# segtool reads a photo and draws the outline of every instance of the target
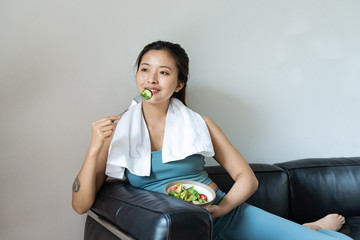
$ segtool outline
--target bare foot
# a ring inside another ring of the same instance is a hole
[[[306,227],[307,227],[316,231],[322,229],[320,227],[312,223],[306,223],[302,225]]]
[[[303,226],[313,229],[313,230],[326,229],[334,231],[339,231],[345,222],[345,218],[342,216],[338,214],[328,214],[328,215],[314,222],[308,223],[303,224]]]

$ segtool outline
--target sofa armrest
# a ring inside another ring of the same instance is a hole
[[[211,239],[212,229],[212,220],[210,215],[206,209],[166,195],[137,188],[123,182],[117,181],[108,181],[101,188],[93,205],[91,211],[117,228],[124,233],[136,239],[197,239]]]

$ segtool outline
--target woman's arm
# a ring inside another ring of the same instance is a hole
[[[80,214],[86,213],[92,205],[98,191],[106,179],[105,170],[108,151],[112,136],[116,125],[112,122],[121,118],[117,116],[113,116],[111,117],[106,117],[92,123],[92,135],[90,144],[84,161],[80,171],[74,182],[72,192],[72,206],[75,211]]]
[[[215,153],[214,159],[227,171],[235,182],[234,184],[223,200],[217,205],[211,205],[208,209],[213,218],[221,217],[226,214],[239,205],[244,202],[256,191],[258,186],[258,182],[255,175],[250,167],[243,157],[230,142],[218,126],[210,119],[206,117],[203,117],[208,127],[213,144]]]

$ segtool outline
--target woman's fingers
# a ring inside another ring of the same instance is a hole
[[[96,137],[96,139],[101,139],[101,141],[105,141],[105,139],[110,137],[112,135],[114,128],[114,126],[113,121],[117,120],[121,118],[120,116],[108,116],[110,117],[105,117],[96,121],[95,120],[92,124],[93,132],[94,137]]]
[[[120,116],[108,116],[110,117],[105,117],[93,122],[93,124],[98,125],[105,126],[103,125],[108,125],[112,124],[115,120],[118,120],[122,117]]]
[[[113,131],[111,130],[107,131],[106,131],[103,133],[105,138],[108,138],[112,135]]]
[[[115,128],[114,127],[113,125],[106,125],[100,128],[102,132],[105,132],[110,130],[110,131]]]
[[[122,116],[112,116],[108,117],[111,121],[119,120],[121,117]]]

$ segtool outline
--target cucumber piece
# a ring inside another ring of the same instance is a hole
[[[184,200],[187,194],[187,192],[185,189],[184,191],[180,193],[180,197],[183,201]]]
[[[141,97],[142,96],[147,100],[149,100],[152,96],[153,95],[151,90],[147,89],[143,89],[145,90],[141,93]]]
[[[178,198],[180,197],[180,195],[174,191],[172,191],[168,194],[173,197]]]
[[[181,183],[176,185],[178,187],[174,190],[179,194],[183,191],[184,188],[182,184]]]
[[[199,199],[199,204],[207,203],[207,201],[203,199]]]

